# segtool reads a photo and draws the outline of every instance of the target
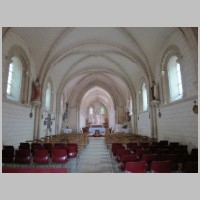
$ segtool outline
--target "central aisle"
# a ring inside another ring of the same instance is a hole
[[[107,149],[105,142],[105,138],[103,137],[89,137],[89,143],[82,154],[81,154],[79,163],[78,164],[77,172],[80,173],[113,173],[115,172],[114,167],[112,164],[112,160]]]

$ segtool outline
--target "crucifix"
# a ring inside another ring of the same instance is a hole
[[[45,118],[44,125],[47,125],[47,132],[49,129],[50,133],[51,131],[52,120],[56,120],[55,119],[55,117],[52,119],[51,117],[51,113],[50,115],[49,113],[47,118]]]

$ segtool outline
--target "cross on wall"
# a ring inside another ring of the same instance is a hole
[[[51,129],[52,121],[55,120],[55,116],[54,118],[51,118],[51,114],[48,114],[47,118],[45,118],[44,123],[44,125],[47,125],[47,130],[51,131]]]

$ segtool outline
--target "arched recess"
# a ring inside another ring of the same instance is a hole
[[[47,112],[53,112],[54,110],[54,85],[51,77],[48,77],[46,80],[44,85],[43,86],[43,94],[42,98],[43,100],[42,99],[43,105],[43,110]],[[50,102],[49,109],[46,108],[46,104],[45,106],[47,96],[45,95],[47,95],[47,91],[48,89],[52,90],[48,92],[50,92],[48,99],[49,97],[49,104]],[[48,88],[49,87],[51,88]]]
[[[182,62],[183,56],[182,56],[178,47],[174,45],[170,45],[172,46],[167,47],[164,53],[162,58],[160,75],[161,77],[161,100],[163,104],[166,104],[170,102],[170,98],[169,93],[170,95],[169,88],[168,72],[167,68],[169,60],[174,56],[180,61],[178,62]],[[183,78],[184,80],[184,77]],[[183,83],[184,85],[184,82]]]
[[[79,108],[79,115],[78,113],[79,121],[79,127],[81,128],[86,126],[90,124],[102,124],[106,127],[113,127],[115,123],[115,112],[113,98],[108,91],[103,88],[99,86],[94,86],[85,91],[83,96],[81,96],[79,102],[78,100]],[[99,111],[102,106],[104,107],[106,111],[104,115],[102,115]],[[92,106],[94,112],[91,114],[87,113],[91,105]]]
[[[152,123],[154,119],[153,118],[152,113],[150,116],[151,111],[150,104],[149,92],[149,88],[148,81],[146,77],[142,76],[139,81],[138,83],[137,92],[137,114],[138,112],[137,118],[138,134],[147,136],[151,137],[152,135]],[[145,96],[144,94],[145,91]]]
[[[115,75],[106,73],[98,73],[91,75],[90,73],[84,72],[83,74],[79,74],[80,80],[76,77],[72,78],[66,82],[66,86],[61,89],[59,97],[57,100],[57,108],[61,109],[60,104],[63,100],[63,92],[69,97],[64,99],[69,103],[69,117],[68,121],[73,128],[80,131],[81,126],[83,126],[84,117],[81,118],[80,113],[81,115],[82,107],[80,106],[84,105],[84,97],[87,92],[91,90],[95,87],[101,88],[104,92],[104,97],[106,93],[109,98],[110,105],[107,103],[105,103],[105,100],[101,99],[101,103],[106,107],[108,111],[111,111],[113,117],[109,116],[109,126],[113,126],[117,123],[122,123],[125,121],[126,115],[125,117],[126,111],[126,103],[128,99],[126,99],[126,93],[132,94],[129,88],[125,82]],[[76,86],[72,89],[68,85],[75,80],[73,79],[78,79]],[[124,88],[120,88],[116,81],[112,80],[114,77],[123,84]],[[62,110],[57,110],[60,114],[61,119]],[[68,94],[64,91],[71,89]],[[95,99],[94,98],[90,100],[90,102]]]
[[[22,72],[21,87],[20,98],[20,102],[24,104],[28,104],[29,98],[29,92],[30,76],[30,63],[26,53],[22,47],[18,45],[13,45],[8,52],[7,56],[6,57],[7,63],[6,68],[6,79],[8,76],[8,69],[9,63],[10,63],[12,58],[16,56],[20,61],[22,65]],[[6,91],[4,91],[3,92],[3,97],[5,98]],[[3,89],[5,90],[6,88],[6,86],[4,86]]]

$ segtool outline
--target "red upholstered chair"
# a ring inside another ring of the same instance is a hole
[[[194,148],[191,150],[190,157],[190,161],[193,162],[198,162],[198,148]]]
[[[51,143],[43,143],[43,145],[44,149],[48,150],[49,155],[51,151],[51,149],[53,146],[53,144]]]
[[[144,147],[148,147],[149,146],[149,142],[141,142],[138,144]]]
[[[123,149],[117,149],[116,152],[116,161],[119,162],[120,160],[120,156],[123,155],[130,155],[131,154],[131,150],[125,149],[121,148]]]
[[[154,161],[158,160],[158,155],[156,154],[143,154],[141,158],[141,161],[145,161],[147,164],[147,170],[150,171],[151,162]]]
[[[136,154],[137,155],[139,160],[141,159],[143,154],[149,154],[152,152],[148,149],[136,149],[135,155]]]
[[[147,168],[146,163],[145,161],[138,161],[136,162],[126,162],[125,165],[125,173],[146,173],[146,166]]]
[[[191,155],[198,155],[198,148],[193,148],[191,151]]]
[[[125,149],[125,148],[122,143],[112,143],[111,149],[112,155],[113,156],[115,156],[116,152],[116,149],[122,148]]]
[[[73,158],[78,157],[78,145],[75,143],[69,143],[67,146],[67,154],[69,158]]]
[[[33,159],[33,163],[37,165],[38,164],[48,164],[49,166],[49,155],[48,150],[44,149],[35,149]]]
[[[31,150],[29,149],[30,150],[26,149],[18,149],[20,150],[15,150],[15,163],[18,164],[31,164],[32,160],[31,155]]]
[[[179,167],[178,164],[178,155],[176,154],[162,154],[159,159],[159,160],[163,161],[170,160],[171,162],[172,171],[177,171]]]
[[[139,145],[135,145],[137,146],[132,146],[131,149],[131,151],[135,154],[137,150],[138,152],[141,151],[143,148],[143,146]],[[138,149],[139,149],[139,150],[138,151]]]
[[[29,151],[30,148],[30,144],[27,142],[21,142],[19,146],[19,149],[28,149]]]
[[[53,148],[52,150],[51,148],[51,163],[54,164],[62,164],[63,167],[65,163],[66,164],[68,161],[67,151],[64,149],[57,149]]]
[[[35,149],[43,149],[44,148],[41,143],[40,143],[35,142],[31,143],[31,153],[34,154]]]
[[[168,140],[163,140],[159,141],[159,146],[168,146],[169,142]]]
[[[54,145],[54,148],[60,148],[61,149],[65,147],[65,144],[63,143],[54,143],[53,147]]]
[[[152,161],[151,164],[151,172],[154,173],[170,173],[172,172],[171,161],[169,160],[167,161]]]
[[[182,172],[185,173],[198,173],[198,162],[185,162],[183,165]]]
[[[3,149],[7,149],[6,150],[8,149],[13,151],[13,155],[14,153],[14,146],[10,145],[3,145]]]
[[[7,148],[6,149],[2,149],[2,163],[4,164],[13,163],[14,161],[14,149],[10,148],[11,149]]]
[[[136,154],[132,155],[134,154],[130,154],[128,155],[121,155],[119,158],[119,162],[118,166],[121,171],[124,171],[125,169],[125,163],[128,162],[138,161],[137,155]]]
[[[135,142],[131,142],[127,143],[127,149],[133,150],[132,149],[133,146],[137,146],[137,143]]]

